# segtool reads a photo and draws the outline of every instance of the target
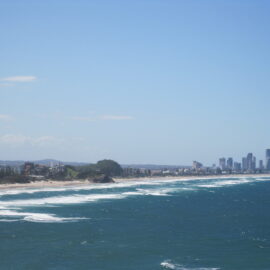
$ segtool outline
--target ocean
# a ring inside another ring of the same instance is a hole
[[[190,180],[168,180],[160,179],[99,185],[40,188],[27,188],[0,190],[0,268],[5,270],[14,269],[40,269],[60,270],[69,269],[116,270],[163,270],[167,269],[186,270],[212,270],[216,269],[241,270],[270,270],[270,177],[253,177],[204,179],[194,178]]]

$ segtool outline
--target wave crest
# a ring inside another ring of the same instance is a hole
[[[166,269],[175,270],[218,270],[221,268],[207,268],[203,267],[195,268],[185,267],[182,265],[174,263],[169,260],[164,260],[166,261],[161,262],[161,264],[160,264],[162,268]]]

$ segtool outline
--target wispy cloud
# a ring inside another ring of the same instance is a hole
[[[1,78],[0,81],[7,82],[32,82],[38,79],[36,78],[38,77],[32,76],[11,76],[13,77],[9,77]]]
[[[86,141],[84,137],[62,137],[46,135],[40,136],[28,136],[21,134],[5,134],[0,136],[0,149],[26,149],[26,151],[31,151],[35,150],[40,151],[51,149],[48,151],[54,151],[57,149],[60,151],[66,151],[68,148],[69,150],[73,147],[75,149],[85,149],[86,147],[85,143]]]
[[[44,146],[54,144],[62,143],[63,141],[63,139],[54,137],[55,136],[40,136],[42,137],[32,138],[31,139],[33,144],[40,146]]]
[[[133,117],[124,115],[104,115],[99,118],[102,120],[133,120]]]
[[[28,144],[26,145],[39,146],[44,146],[57,144],[62,142],[63,140],[59,138],[53,137],[55,136],[46,136],[34,137],[17,134],[6,134],[1,136],[0,137],[0,144],[10,145],[14,146],[23,145]]]
[[[4,114],[0,114],[0,121],[9,121],[13,119],[13,117],[9,115]]]
[[[83,116],[77,116],[70,118],[73,120],[80,121],[91,122],[98,121],[102,121],[109,120],[114,121],[129,120],[133,120],[134,118],[130,116],[124,115],[102,115],[100,116],[93,117]]]
[[[76,121],[80,121],[91,122],[99,120],[98,119],[94,117],[88,117],[78,116],[74,116],[76,117],[71,117],[71,119]]]
[[[0,83],[0,88],[3,87],[11,87],[15,85],[12,83]]]
[[[26,143],[29,139],[30,137],[25,136],[23,135],[19,135],[8,134],[0,136],[0,143],[3,144],[22,144]]]

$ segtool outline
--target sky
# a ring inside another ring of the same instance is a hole
[[[270,147],[270,51],[270,0],[139,0],[133,1],[107,0],[50,0],[46,1],[0,0],[0,160],[33,160],[51,158],[67,161],[95,162],[106,157],[124,164],[138,163],[190,165],[194,159],[208,166],[217,163],[220,157],[232,157],[238,161],[250,151],[260,159],[264,159],[265,149]]]

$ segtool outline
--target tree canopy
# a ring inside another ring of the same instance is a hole
[[[96,165],[97,169],[103,174],[110,176],[118,176],[122,175],[123,171],[122,167],[116,162],[112,160],[107,159],[103,159],[105,160],[98,161]]]

